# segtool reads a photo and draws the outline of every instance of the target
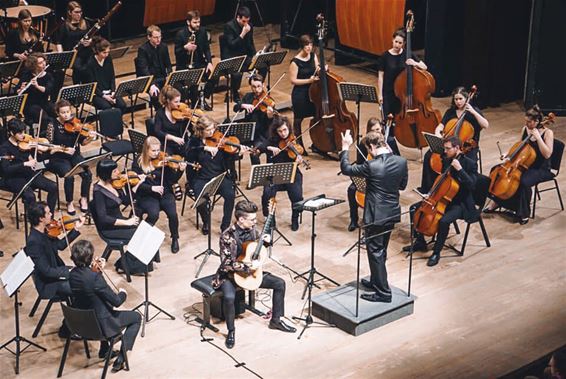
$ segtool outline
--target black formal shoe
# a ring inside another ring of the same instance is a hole
[[[496,213],[497,209],[498,208],[494,208],[492,209],[488,207],[486,207],[481,211],[486,214],[491,214]]]
[[[299,222],[298,218],[292,218],[291,225],[291,230],[293,231],[297,231],[299,228]]]
[[[431,267],[437,265],[440,259],[440,254],[432,254],[427,261],[427,266]]]
[[[119,354],[115,360],[112,366],[111,372],[114,373],[115,373],[123,369],[125,365],[124,359],[122,354]]]
[[[518,223],[521,225],[524,225],[528,223],[529,222],[529,218],[527,217],[528,218],[523,218],[519,219]]]
[[[179,251],[179,245],[178,238],[172,238],[171,248],[171,252],[174,254],[178,253]]]
[[[413,252],[424,252],[428,251],[428,247],[426,243],[426,242],[417,241],[413,246]],[[408,246],[404,246],[402,249],[403,252],[409,252],[411,249],[411,245],[406,245]]]
[[[208,235],[209,231],[208,224],[206,223],[204,223],[201,230],[203,235]]]
[[[368,289],[369,289],[375,292],[376,291],[375,287],[370,281],[363,278],[361,280],[361,284]]]
[[[392,301],[391,297],[384,297],[380,296],[376,293],[372,293],[370,294],[363,294],[362,293],[361,298],[367,301],[374,302],[378,302],[389,303]]]
[[[235,331],[229,331],[225,341],[225,345],[228,349],[232,349],[234,347],[235,343]]]
[[[357,229],[358,225],[358,222],[351,221],[347,229],[350,233],[351,232]]]
[[[281,320],[274,321],[273,319],[272,319],[269,324],[269,328],[278,330],[289,333],[295,333],[297,329],[293,327],[286,324]]]
[[[206,111],[212,111],[212,107],[208,104],[206,100],[205,100],[201,106],[201,110]]]
[[[101,360],[102,359],[106,358],[106,353],[107,355],[108,348],[99,351],[98,356]],[[119,352],[118,350],[113,350],[111,354],[110,359],[112,359],[118,356]]]

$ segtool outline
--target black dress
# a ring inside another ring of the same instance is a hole
[[[53,103],[49,101],[51,95],[53,98],[54,84],[54,80],[53,75],[49,72],[45,72],[45,74],[37,79],[38,85],[45,87],[45,92],[40,91],[31,84],[24,93],[28,95],[24,109],[24,113],[26,121],[33,123],[39,122],[40,112],[44,111],[42,118],[42,126],[45,130],[46,125],[53,122],[57,115],[56,114]],[[31,71],[26,71],[21,76],[20,84],[27,83],[35,76]],[[19,90],[21,86],[19,83],[16,89]]]
[[[22,42],[19,33],[19,29],[14,29],[9,31],[6,37],[5,44],[6,42],[5,51],[5,56],[10,60],[17,60],[13,55],[16,53],[21,54],[33,46],[36,40],[28,42]],[[41,42],[35,45],[33,50],[37,52],[42,52],[43,48]]]
[[[301,119],[314,116],[315,110],[314,104],[310,101],[309,94],[310,84],[305,84],[303,85],[297,85],[293,86],[291,97],[293,113],[295,118]],[[308,79],[316,72],[315,61],[315,54],[311,53],[308,61],[304,61],[295,57],[292,60],[298,67],[297,79]]]
[[[382,88],[383,104],[383,111],[386,116],[390,113],[395,114],[400,113],[401,104],[399,99],[395,96],[394,89],[394,82],[398,75],[405,69],[406,53],[405,51],[397,55],[391,54],[388,49],[381,57],[378,64],[378,71],[383,71],[383,84]],[[416,55],[411,57],[416,60]]]
[[[165,109],[161,108],[156,112],[154,124],[154,131],[155,135],[160,141],[163,149],[165,145],[165,139],[168,134],[177,137],[181,137],[187,124],[187,121],[178,121],[174,123],[170,121],[166,114]],[[177,154],[184,155],[185,146],[178,145],[175,141],[167,140],[166,152],[169,154]]]
[[[66,21],[60,28],[55,38],[56,44],[60,44],[64,51],[71,51],[89,30],[88,22],[84,30],[79,28],[72,30]],[[80,44],[77,50],[77,52],[73,66],[73,72],[72,77],[74,85],[80,83],[81,76],[85,65],[92,53],[91,49]]]

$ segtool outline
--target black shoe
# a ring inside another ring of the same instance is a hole
[[[204,223],[201,230],[203,235],[208,235],[209,231],[208,224],[206,223]]]
[[[427,262],[427,266],[431,267],[437,265],[440,259],[440,254],[434,254],[430,256]]]
[[[299,228],[299,222],[298,217],[296,218],[292,218],[291,225],[291,230],[293,231],[297,231]]]
[[[106,349],[102,350],[99,351],[98,356],[101,359],[105,359],[108,349],[107,347]],[[119,352],[118,350],[113,350],[111,354],[110,359],[112,359],[118,356]]]
[[[208,104],[206,100],[201,104],[201,110],[206,111],[212,111],[212,107]]]
[[[494,208],[492,209],[488,207],[485,207],[482,211],[483,213],[488,214],[492,214],[497,212],[497,208]]]
[[[391,297],[384,297],[380,296],[376,293],[371,293],[373,294],[363,294],[362,293],[361,298],[367,301],[374,302],[380,302],[389,303],[393,300],[392,299]]]
[[[171,252],[174,254],[178,253],[179,251],[179,247],[178,238],[172,238],[171,248]]]
[[[241,102],[241,98],[239,94],[239,93],[237,94],[233,94],[232,99],[233,103],[239,103]]]
[[[124,359],[122,354],[119,354],[117,358],[115,360],[112,367],[111,372],[114,373],[115,373],[123,369],[125,365]]]
[[[358,225],[358,222],[351,221],[347,229],[350,233],[351,232],[357,229]]]
[[[293,327],[286,324],[281,320],[274,321],[273,319],[272,319],[269,324],[269,328],[278,330],[289,333],[295,333],[297,329]]]
[[[413,252],[424,252],[428,251],[428,247],[426,243],[427,242],[416,241],[413,246]],[[409,252],[411,249],[411,245],[406,245],[408,246],[404,246],[402,249],[403,252]]]
[[[361,284],[368,289],[373,291],[377,291],[376,290],[374,286],[370,281],[363,278],[361,280]]]
[[[225,341],[225,345],[228,349],[232,349],[234,347],[235,343],[235,331],[229,331]]]
[[[519,219],[518,223],[521,225],[524,225],[528,223],[529,222],[529,218],[527,217],[528,218],[523,218]]]

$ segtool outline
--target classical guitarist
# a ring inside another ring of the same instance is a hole
[[[225,343],[227,348],[233,348],[235,344],[235,298],[237,287],[234,277],[235,275],[252,276],[255,271],[261,269],[260,258],[250,262],[242,261],[238,259],[246,251],[245,246],[247,242],[256,241],[260,238],[260,234],[256,229],[258,206],[254,203],[243,199],[235,205],[235,222],[221,234],[219,243],[221,259],[221,263],[213,280],[213,287],[223,291],[223,309],[228,331]],[[265,271],[259,288],[273,289],[272,317],[268,328],[293,333],[297,330],[285,324],[281,319],[284,314],[285,280]],[[263,234],[263,245],[270,245],[270,234]]]

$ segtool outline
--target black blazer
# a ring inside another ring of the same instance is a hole
[[[459,192],[457,194],[453,199],[449,206],[458,204],[462,206],[464,211],[464,220],[468,222],[476,222],[479,216],[479,211],[476,207],[473,194],[476,188],[477,174],[477,163],[473,160],[462,154],[458,158],[463,170],[457,171],[453,168],[450,168],[452,177],[453,177],[459,182],[460,186]],[[443,162],[443,171],[450,165],[451,161],[444,159]]]
[[[137,76],[145,76],[154,75],[154,82],[160,79],[162,85],[166,77],[172,70],[172,66],[167,45],[162,43],[155,48],[151,45],[149,41],[147,41],[139,47],[137,52],[136,73]]]
[[[33,228],[32,227],[25,249],[26,254],[32,259],[35,265],[33,276],[34,283],[39,294],[42,298],[51,298],[55,296],[60,281],[68,280],[69,276],[69,270],[61,258],[59,257],[58,252],[67,248],[67,241],[64,239],[53,239]],[[68,233],[68,239],[71,243],[80,234],[77,230],[73,230]]]
[[[382,154],[373,159],[362,164],[350,165],[347,151],[340,152],[341,166],[341,170],[344,175],[362,177],[366,178],[366,191],[364,213],[364,224],[383,225],[399,222],[401,209],[399,203],[399,191],[405,189],[408,181],[408,171],[407,162],[405,158],[389,153]]]
[[[195,34],[195,44],[198,46],[193,55],[193,63],[194,67],[199,68],[205,67],[207,63],[212,63],[212,57],[208,37],[205,29],[201,27]],[[176,69],[179,70],[187,69],[189,64],[190,58],[189,52],[183,48],[188,41],[191,34],[188,27],[183,27],[176,35],[174,40],[175,44],[174,48],[176,61]]]
[[[108,286],[101,273],[93,272],[90,268],[82,267],[75,267],[70,273],[69,279],[70,285],[73,295],[73,307],[86,310],[93,309],[96,315],[102,330],[105,336],[110,337],[119,333],[121,329],[118,317],[118,312],[112,308],[118,307],[126,301],[126,294],[123,292],[116,293]]]
[[[223,51],[226,55],[223,59],[246,55],[250,58],[254,56],[256,53],[253,37],[253,28],[245,35],[244,39],[240,38],[240,34],[243,28],[233,19],[224,25],[224,32],[223,37],[225,44]]]

